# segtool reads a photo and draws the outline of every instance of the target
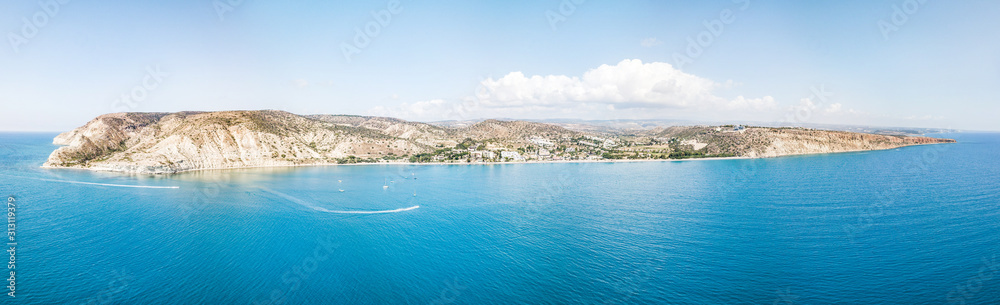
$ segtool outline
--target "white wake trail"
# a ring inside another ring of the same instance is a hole
[[[163,189],[179,189],[179,186],[154,186],[132,185],[112,184],[87,182],[77,181],[57,180],[51,179],[35,178],[35,179],[44,181],[65,183],[78,184],[93,185],[106,186],[117,187],[140,188]]]
[[[419,208],[419,205],[404,208],[389,210],[365,211],[334,210],[331,210],[320,207],[308,202],[292,196],[276,191],[266,188],[260,188],[264,191],[281,197],[311,209],[322,212],[342,214],[371,214],[394,213],[412,210]]]

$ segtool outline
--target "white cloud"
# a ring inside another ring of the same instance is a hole
[[[924,121],[939,120],[943,120],[945,116],[940,116],[924,115],[922,116],[912,115],[905,118],[907,120]]]
[[[462,102],[449,103],[443,100],[435,100],[413,103],[404,103],[396,107],[378,107],[369,111],[378,115],[389,115],[413,119],[430,119],[435,114],[441,119],[452,119],[507,116],[514,118],[543,117],[575,117],[606,118],[612,113],[611,117],[663,117],[663,113],[738,111],[777,111],[777,103],[771,96],[752,98],[741,96],[731,99],[717,96],[714,92],[718,89],[732,89],[736,83],[731,80],[721,84],[705,78],[682,72],[667,63],[659,62],[644,63],[639,60],[624,60],[615,65],[603,65],[585,72],[580,76],[554,75],[526,75],[521,72],[512,72],[499,78],[491,78],[484,80],[474,96],[464,98]]]
[[[830,105],[824,110],[824,111],[828,113],[835,113],[840,112],[842,108],[842,104],[840,103],[835,103]]]
[[[399,117],[416,120],[437,120],[441,119],[443,114],[452,112],[455,105],[447,102],[441,99],[436,99],[427,101],[421,101],[413,103],[403,103],[395,107],[390,107],[378,106],[371,109],[369,113],[373,115],[393,117]]]
[[[625,60],[615,65],[604,65],[586,72],[580,77],[560,75],[534,76],[526,76],[521,72],[512,72],[498,79],[488,79],[483,82],[486,92],[480,92],[478,97],[484,104],[501,107],[529,105],[554,106],[565,106],[575,103],[591,103],[616,104],[616,108],[641,107],[655,108],[670,107],[685,107],[701,103],[716,102],[722,100],[711,93],[719,85],[713,81],[683,72],[673,68],[670,64],[661,62],[643,63],[639,60]]]
[[[727,109],[734,110],[752,109],[761,111],[766,110],[773,110],[777,109],[777,104],[775,100],[770,96],[766,96],[762,98],[750,99],[745,98],[742,96],[738,96],[737,98],[732,100],[726,105]]]
[[[651,47],[663,44],[663,43],[656,38],[645,38],[647,39],[643,39],[640,43],[643,47]]]
[[[295,82],[295,86],[298,88],[303,88],[308,86],[310,82],[304,79],[297,79],[293,82]]]

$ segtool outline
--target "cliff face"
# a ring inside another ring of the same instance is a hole
[[[656,136],[695,140],[707,144],[703,150],[710,154],[723,154],[746,157],[773,157],[791,155],[889,149],[903,146],[955,142],[951,139],[886,135],[794,128],[777,128],[755,127],[746,128],[740,131],[734,131],[732,127],[723,128],[707,127],[671,127],[657,133]]]
[[[764,148],[751,150],[746,156],[751,157],[772,157],[788,155],[837,152],[889,149],[904,146],[913,145],[956,142],[954,140],[923,137],[910,137],[868,134],[846,132],[793,129],[765,129],[760,131],[762,138],[771,138],[770,144]]]
[[[612,137],[568,130],[558,126],[534,122],[488,120],[464,127],[449,128],[391,118],[341,115],[317,115],[301,116],[281,111],[259,111],[186,112],[172,113],[116,113],[103,115],[74,130],[58,135],[53,142],[63,146],[53,152],[43,166],[79,168],[137,173],[172,173],[186,170],[367,162],[405,158],[420,160],[447,160],[471,162],[474,149],[476,158],[491,155],[481,152],[486,149],[495,153],[509,150],[537,156],[539,160],[550,160],[558,154],[561,160],[585,159],[643,149],[636,138],[644,138],[653,143],[645,150],[666,154],[673,152],[697,153],[704,156],[772,157],[784,155],[886,149],[908,145],[953,142],[947,139],[893,136],[792,128],[748,128],[738,131],[720,127],[677,127],[650,130],[627,137]]]
[[[44,167],[70,167],[141,173],[169,173],[194,169],[227,168],[337,163],[341,159],[350,156],[361,158],[377,158],[390,154],[401,155],[431,151],[429,146],[359,127],[340,125],[308,118],[281,111],[227,111],[223,112],[157,114],[141,113],[119,113],[103,115],[72,131],[61,134],[55,138],[54,144],[67,145],[52,152]]]

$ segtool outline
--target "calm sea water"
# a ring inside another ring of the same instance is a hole
[[[4,304],[265,304],[622,304],[645,303],[686,304],[898,304],[941,303],[996,304],[1000,298],[1000,134],[948,134],[961,143],[912,147],[883,151],[744,160],[623,163],[393,166],[389,165],[311,167],[194,172],[167,176],[135,176],[74,170],[48,170],[37,168],[54,148],[51,134],[5,134],[0,134],[0,191],[17,199],[16,299],[4,296]],[[420,208],[383,214],[339,214],[330,211],[384,211],[413,207]],[[138,188],[121,186],[169,186],[178,188]]]

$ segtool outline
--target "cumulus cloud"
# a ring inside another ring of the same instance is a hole
[[[672,67],[670,64],[661,62],[643,63],[639,60],[625,60],[615,65],[604,65],[588,71],[579,77],[562,75],[526,76],[521,72],[512,72],[498,79],[487,79],[482,84],[486,90],[478,94],[479,99],[485,104],[493,106],[518,106],[527,105],[558,106],[579,103],[591,103],[614,104],[617,108],[642,107],[656,108],[671,107],[686,107],[701,103],[718,102],[722,99],[715,96],[711,92],[720,85],[708,79],[685,73]]]
[[[770,96],[766,96],[762,98],[749,99],[742,96],[738,96],[738,97],[732,100],[726,105],[728,109],[733,110],[753,109],[754,110],[773,110],[777,109],[777,104],[775,100]]]
[[[824,110],[824,111],[828,113],[835,113],[840,112],[842,108],[842,104],[840,103],[835,103],[830,105]]]
[[[378,106],[369,110],[369,114],[381,116],[398,117],[416,120],[439,120],[448,116],[448,114],[453,113],[459,104],[449,103],[441,99],[433,99],[433,100],[414,102],[416,103],[408,103],[404,102],[397,106],[393,107]]]
[[[734,88],[734,82],[728,81],[721,83],[680,71],[668,63],[658,62],[644,63],[639,60],[628,59],[613,65],[603,65],[585,72],[579,76],[555,75],[526,75],[521,72],[512,72],[496,79],[490,78],[483,81],[475,94],[455,103],[436,100],[402,104],[396,107],[379,107],[371,110],[374,114],[393,115],[410,118],[431,116],[436,111],[447,119],[453,119],[457,116],[494,117],[501,115],[520,118],[524,115],[563,117],[577,117],[586,112],[590,117],[604,115],[610,112],[648,115],[652,111],[724,110],[731,111],[749,110],[758,111],[774,111],[778,105],[771,96],[755,98],[740,96],[732,100],[716,96],[715,90]]]
[[[647,39],[643,39],[640,43],[643,47],[651,47],[663,44],[663,43],[656,38],[645,38]]]

